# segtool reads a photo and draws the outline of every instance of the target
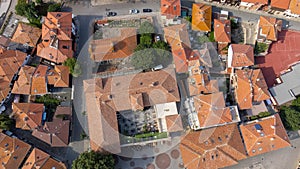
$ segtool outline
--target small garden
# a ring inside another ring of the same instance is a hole
[[[160,139],[166,138],[168,137],[168,133],[166,132],[158,133],[160,132],[150,132],[152,133],[137,134],[139,135],[132,136],[128,136],[120,135],[121,143],[124,144],[135,143],[139,142],[155,140]]]
[[[47,117],[53,117],[54,114],[58,105],[60,105],[60,100],[54,97],[54,95],[47,94],[42,96],[37,96],[35,100],[36,103],[43,103],[45,107],[46,112],[48,113]],[[53,119],[47,119],[50,121]]]
[[[261,112],[257,115],[251,116],[250,115],[249,120],[253,121],[251,120],[255,120],[261,118],[270,116],[272,114],[269,112]]]
[[[279,114],[286,129],[289,130],[295,131],[300,129],[300,97],[296,98],[298,99],[293,100],[290,104],[286,104],[286,105],[280,107],[280,112]]]
[[[261,53],[263,53],[267,51],[269,47],[269,45],[265,43],[263,43],[257,42],[255,46],[254,53],[257,55]]]

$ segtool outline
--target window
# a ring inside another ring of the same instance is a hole
[[[174,10],[178,9],[177,8],[176,4],[175,6],[174,4]]]
[[[67,46],[63,45],[63,49],[69,49],[69,46]]]

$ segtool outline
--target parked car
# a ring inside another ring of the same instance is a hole
[[[108,17],[111,16],[116,16],[118,14],[115,12],[106,12],[106,14]]]
[[[152,12],[152,9],[146,8],[147,9],[143,9],[144,14],[145,13],[150,12]]]
[[[129,13],[132,14],[138,14],[139,12],[140,11],[136,9],[133,9],[129,10]]]

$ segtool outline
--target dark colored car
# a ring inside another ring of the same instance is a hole
[[[118,14],[115,12],[108,12],[105,14],[109,17],[110,16],[116,16]]]
[[[143,12],[152,12],[152,9],[143,9]]]

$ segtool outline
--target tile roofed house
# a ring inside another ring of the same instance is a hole
[[[241,133],[243,138],[247,153],[249,156],[253,156],[264,153],[290,146],[290,142],[288,138],[288,136],[280,118],[281,117],[277,114],[271,116],[263,118],[258,121],[253,121],[246,123],[240,125],[240,127]]]
[[[26,65],[22,67],[21,68],[18,74],[19,76],[17,81],[15,81],[12,91],[12,93],[16,94],[20,94],[29,95],[31,94],[31,84],[33,75],[36,69],[37,68],[30,66]]]
[[[4,169],[15,169],[19,168],[26,155],[29,151],[31,147],[30,145],[22,141],[17,138],[12,138],[2,133],[0,133],[0,158],[1,168]]]
[[[271,0],[271,4],[270,4],[272,8],[274,8],[282,10],[286,10],[290,7],[289,6],[291,0]]]
[[[230,43],[231,41],[231,21],[229,20],[224,20],[214,19],[214,34],[215,40],[219,43]]]
[[[275,18],[263,16],[260,16],[259,25],[258,41],[263,41],[268,40],[273,41],[277,41],[278,32],[282,31],[281,30],[282,22],[282,20],[278,20]]]
[[[252,69],[250,70],[236,70],[235,75],[236,73],[236,81],[235,90],[236,100],[240,109],[251,109],[252,107],[252,103],[254,102],[258,102],[269,99],[270,98],[267,85],[265,81],[262,73],[260,69]]]
[[[183,131],[183,128],[181,116],[178,114],[174,114],[176,115],[169,115],[165,117],[167,126],[168,132],[174,132]]]
[[[91,59],[97,62],[106,61],[116,59],[121,59],[126,58],[132,55],[137,45],[137,32],[136,28],[109,28],[115,30],[120,35],[118,36],[111,37],[109,38],[93,40],[90,42],[89,51],[91,55]]]
[[[6,49],[9,45],[11,41],[12,40],[2,35],[0,35],[0,49]]]
[[[198,3],[194,3],[192,7],[192,30],[202,31],[206,32],[210,32],[211,31],[212,13],[212,6],[209,6],[204,4]]]
[[[0,53],[0,100],[4,100],[7,96],[9,94],[10,88],[11,87],[9,87],[12,80],[16,73],[18,73],[19,68],[26,63],[27,59],[27,54],[17,50],[16,51],[12,50],[6,50],[2,53]]]
[[[171,19],[176,17],[181,16],[181,4],[180,0],[161,0],[161,15],[163,15],[167,17],[167,19]]]
[[[225,102],[224,97],[222,92],[218,92],[216,93],[201,95],[194,96],[193,98],[195,109],[197,113],[198,119],[200,124],[200,128],[210,127],[214,126],[233,122],[236,118],[236,114],[232,114],[232,113],[229,107],[225,107]]]
[[[253,47],[249,45],[239,44],[232,44],[229,46],[228,53],[227,65],[229,68],[232,67],[237,68],[242,67],[246,67],[254,65],[254,51]]]
[[[45,122],[44,126],[38,128],[33,131],[32,135],[41,140],[47,143],[52,147],[65,147],[68,145],[69,141],[69,134],[71,114],[71,109],[70,107],[66,107],[58,106],[55,113],[54,112],[53,121],[49,122]],[[69,117],[60,117],[57,115],[65,115]]]
[[[293,100],[296,99],[296,96],[300,95],[300,80],[298,77],[300,73],[300,64],[295,64],[297,65],[292,66],[290,71],[280,76],[282,83],[281,83],[269,88],[269,90],[271,94],[275,99],[277,104],[280,105],[281,105],[288,102]]]
[[[180,101],[174,70],[170,69],[157,71],[119,76],[111,78],[99,78],[87,80],[84,81],[84,89],[86,97],[87,110],[89,125],[89,134],[91,142],[91,146],[93,150],[103,150],[113,152],[120,152],[120,143],[118,133],[118,126],[116,114],[117,111],[130,110],[135,107],[136,103],[140,103],[140,107],[146,107],[164,103],[175,102]],[[132,95],[143,100],[137,101],[132,101]],[[136,96],[137,94],[141,94],[141,98]]]
[[[230,124],[228,125],[206,129],[199,131],[190,132],[181,140],[180,147],[181,155],[183,160],[184,166],[189,169],[216,169],[238,164],[238,161],[246,158],[246,154],[238,128],[236,124]]]
[[[188,61],[198,59],[200,54],[197,50],[192,50],[191,48],[191,44],[189,38],[186,24],[181,24],[177,25],[171,26],[164,28],[164,35],[167,42],[171,47],[171,49],[175,66],[176,70],[176,72],[180,73],[184,73],[188,71]]]
[[[25,44],[31,47],[35,47],[38,42],[39,39],[41,35],[42,34],[41,29],[32,26],[24,23],[19,23],[17,28],[12,38],[12,41],[17,42],[15,43]]]
[[[34,148],[25,162],[22,168],[23,169],[60,169],[66,169],[66,166],[61,162],[59,162],[51,158],[50,155],[40,150],[41,149]]]
[[[300,15],[300,1],[298,0],[291,0],[290,3],[289,9],[291,10],[291,13],[295,14]]]
[[[37,55],[52,62],[58,63],[62,63],[68,58],[72,58],[73,56],[72,37],[71,38],[72,30],[72,13],[70,12],[48,12],[47,17],[44,17],[44,21],[42,27],[42,42],[37,45]]]
[[[253,4],[259,3],[264,4],[268,4],[268,0],[241,0],[241,2],[242,2],[255,3]]]
[[[42,115],[44,111],[44,106],[43,104],[35,103],[12,103],[12,105],[13,113],[12,111],[13,117],[16,121],[16,128],[20,128],[24,130],[32,130],[36,128],[41,125],[42,119]]]
[[[48,84],[53,85],[55,87],[69,87],[69,68],[67,66],[59,65],[55,65],[54,69],[49,70],[47,76]]]
[[[36,70],[34,74],[33,74],[31,86],[31,94],[34,95],[43,95],[47,93],[47,82],[46,80],[47,76],[48,66],[44,65],[39,65]]]

